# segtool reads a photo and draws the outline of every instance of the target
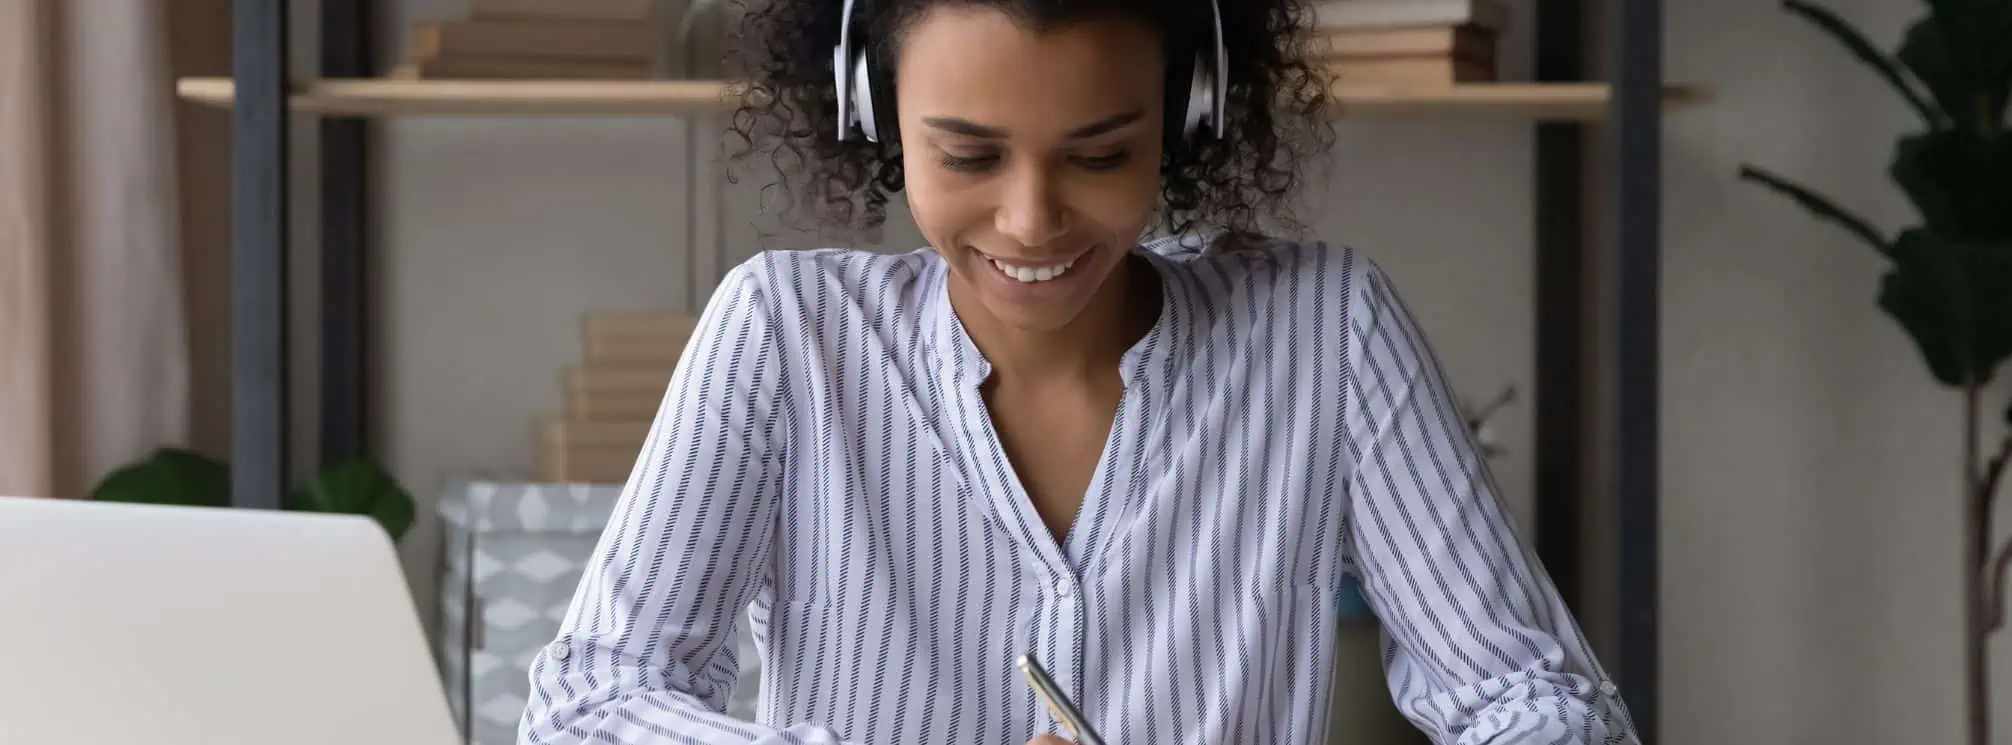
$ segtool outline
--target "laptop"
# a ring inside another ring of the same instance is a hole
[[[453,745],[461,741],[392,544],[375,522],[354,516],[0,497],[0,744],[89,745]]]

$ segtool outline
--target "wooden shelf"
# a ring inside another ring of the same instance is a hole
[[[1397,88],[1357,85],[1336,85],[1333,90],[1333,101],[1339,118],[1384,117],[1500,118],[1561,121],[1600,121],[1606,116],[1610,98],[1609,86],[1604,83],[1545,83],[1505,82],[1463,84],[1440,88]],[[1665,109],[1705,101],[1705,90],[1692,86],[1665,86]]]
[[[359,79],[329,79],[303,85],[290,96],[293,109],[307,112],[351,116],[469,115],[678,115],[727,110],[732,102],[730,85],[715,81],[445,80]],[[178,81],[178,94],[185,100],[227,108],[234,100],[234,81],[228,78],[184,78]]]
[[[291,96],[295,110],[322,114],[352,116],[497,115],[595,115],[604,116],[675,115],[725,111],[734,103],[736,86],[721,81],[657,81],[329,79],[306,84]],[[1596,121],[1605,116],[1609,95],[1604,83],[1483,83],[1434,88],[1392,88],[1352,85],[1334,88],[1337,115],[1344,117],[1392,116],[1461,117],[1501,117],[1526,119]],[[231,78],[181,78],[177,86],[180,97],[205,105],[229,107],[235,96]],[[1666,101],[1678,105],[1700,101],[1704,92],[1691,87],[1671,86]]]

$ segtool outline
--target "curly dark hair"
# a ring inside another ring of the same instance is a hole
[[[1167,231],[1178,234],[1205,225],[1233,235],[1257,235],[1260,222],[1296,231],[1289,202],[1303,177],[1301,169],[1328,151],[1333,129],[1326,115],[1328,92],[1326,75],[1306,61],[1306,25],[1311,13],[1296,0],[1219,0],[1229,61],[1226,137],[1170,145],[1162,155],[1160,220]],[[729,54],[749,86],[730,123],[741,147],[730,157],[734,163],[765,154],[781,180],[764,188],[779,191],[798,225],[875,229],[884,222],[890,196],[905,187],[899,144],[839,139],[831,53],[841,34],[843,0],[736,0],[742,26]],[[1209,15],[1205,0],[878,0],[881,10],[866,33],[876,44],[895,45],[903,28],[934,3],[949,2],[996,7],[1038,30],[1099,17],[1120,17],[1147,24],[1164,39],[1194,38]],[[1199,5],[1198,13],[1168,13],[1170,5]],[[875,50],[881,60],[892,60],[891,46]]]

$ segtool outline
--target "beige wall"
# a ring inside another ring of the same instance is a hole
[[[1716,89],[1714,103],[1666,120],[1663,495],[1663,742],[1952,742],[1958,734],[1956,397],[1931,385],[1908,342],[1871,302],[1881,265],[1864,249],[1732,177],[1748,158],[1817,183],[1889,226],[1912,215],[1882,175],[1893,136],[1909,123],[1905,110],[1840,51],[1766,2],[1696,0],[1666,4],[1668,75]],[[529,419],[557,407],[557,370],[575,356],[574,322],[586,311],[684,305],[683,122],[667,119],[437,120],[390,121],[380,128],[377,242],[381,453],[427,506],[406,551],[415,592],[429,618],[438,546],[430,507],[445,479],[470,475],[513,476],[529,468]],[[1530,127],[1515,122],[1412,121],[1345,124],[1330,178],[1306,200],[1319,236],[1362,247],[1394,273],[1464,394],[1479,397],[1512,383],[1527,394],[1504,415],[1498,476],[1519,518],[1528,521],[1531,351]],[[755,194],[746,184],[727,192],[729,243],[740,256],[756,248],[817,245],[802,236],[761,243],[748,225]],[[1874,0],[1833,0],[1832,5],[1888,42],[1920,6]],[[1354,631],[1343,697],[1376,696],[1373,651]],[[458,15],[461,0],[404,0],[387,4],[387,35],[411,19]],[[920,241],[898,218],[885,243],[910,248]],[[1520,28],[1508,43],[1516,60],[1528,46]],[[314,183],[304,158],[297,184]],[[1387,731],[1387,717],[1362,727]]]

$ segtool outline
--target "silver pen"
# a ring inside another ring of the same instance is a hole
[[[1033,654],[1029,653],[1019,659],[1018,665],[1029,684],[1036,692],[1059,722],[1068,730],[1079,745],[1104,745],[1101,738],[1076,706],[1052,679]]]

